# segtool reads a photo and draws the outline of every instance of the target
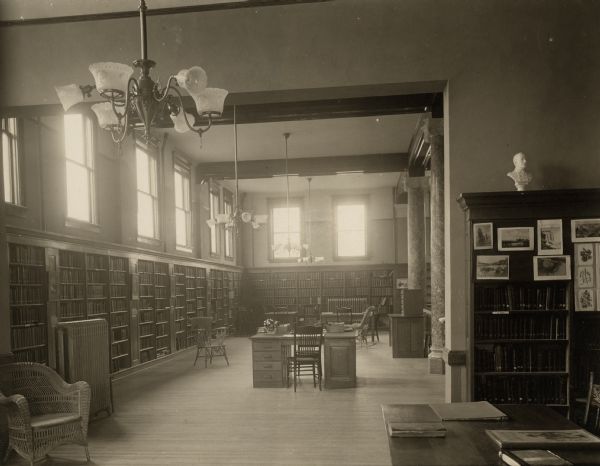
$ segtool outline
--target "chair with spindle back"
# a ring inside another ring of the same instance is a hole
[[[587,429],[597,433],[599,431],[600,423],[600,384],[594,383],[594,372],[590,372],[585,411],[583,421],[583,426]],[[593,410],[595,410],[595,415],[591,415]],[[593,417],[593,418],[590,427],[590,418]]]
[[[313,379],[313,384],[316,389],[317,381],[321,391],[322,372],[321,353],[321,349],[323,341],[323,327],[319,325],[307,325],[305,326],[295,326],[293,334],[293,354],[287,358],[287,384],[289,387],[289,376],[291,371],[293,375],[294,391],[296,391],[297,383],[297,379],[304,373],[312,373]]]

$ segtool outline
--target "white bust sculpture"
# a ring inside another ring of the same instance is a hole
[[[526,171],[526,166],[527,162],[524,153],[519,152],[513,156],[514,170],[506,174],[513,180],[518,191],[524,191],[526,187],[531,181],[533,177],[530,173]]]

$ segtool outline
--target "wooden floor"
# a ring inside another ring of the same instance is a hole
[[[246,338],[229,337],[227,343],[231,366],[227,368],[223,359],[219,358],[206,370],[202,363],[193,368],[194,353],[188,350],[169,360],[114,382],[115,413],[110,417],[90,423],[89,441],[93,465],[296,465],[390,465],[386,434],[379,404],[399,402],[443,402],[444,376],[428,374],[427,359],[392,359],[386,336],[374,347],[357,349],[358,388],[315,391],[310,377],[305,378],[295,394],[292,389],[252,389],[250,341]],[[84,448],[67,445],[54,450],[46,465],[72,466],[85,464]],[[24,461],[12,452],[8,465],[25,465]]]

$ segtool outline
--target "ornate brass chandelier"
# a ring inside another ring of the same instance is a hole
[[[164,87],[149,75],[156,63],[148,58],[147,49],[146,18],[146,0],[140,0],[139,12],[141,39],[141,58],[133,62],[133,66],[140,69],[139,78],[132,77],[134,69],[128,65],[110,62],[92,63],[89,68],[95,80],[95,85],[85,85],[69,84],[55,88],[65,111],[91,95],[94,89],[107,101],[91,105],[101,128],[110,131],[113,141],[120,144],[129,133],[139,129],[143,131],[141,136],[148,143],[151,139],[150,129],[156,125],[166,109],[177,132],[193,131],[201,136],[211,127],[213,117],[222,115],[225,98],[229,92],[223,89],[207,87],[207,74],[200,66],[194,66],[169,77]],[[189,95],[193,98],[198,116],[205,119],[204,125],[195,128],[195,117],[184,110],[181,88],[185,89]]]

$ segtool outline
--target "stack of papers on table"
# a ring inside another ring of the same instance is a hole
[[[384,420],[389,437],[445,437],[446,430],[439,416],[433,411],[429,405],[423,404],[408,405],[404,404],[393,404],[389,405],[382,405]]]
[[[470,420],[474,421],[507,420],[508,416],[487,401],[480,401],[476,402],[464,402],[450,403],[430,404],[431,407],[443,421],[466,421]]]

